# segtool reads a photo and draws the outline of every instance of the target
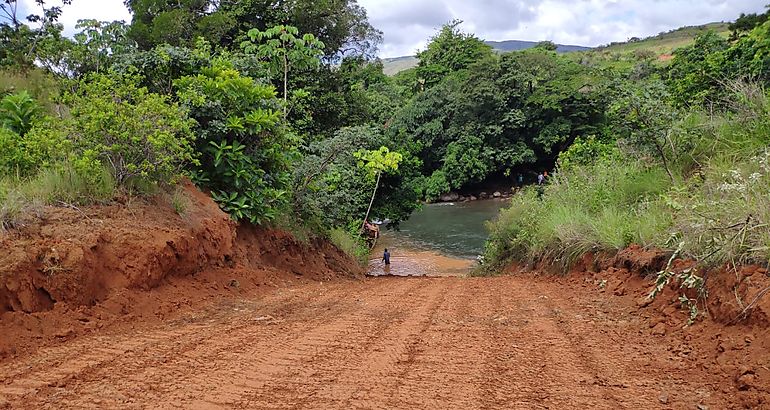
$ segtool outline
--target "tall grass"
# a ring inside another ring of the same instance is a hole
[[[770,128],[770,103],[764,90],[744,85],[733,87],[734,95],[730,112],[719,114],[695,112],[673,125],[668,156],[673,159],[674,182],[669,179],[661,166],[652,160],[617,157],[587,165],[572,166],[556,174],[541,197],[533,188],[514,198],[510,207],[502,211],[497,221],[489,225],[490,233],[485,258],[493,268],[512,260],[523,262],[546,260],[566,269],[586,252],[617,251],[632,243],[672,250],[682,243],[682,256],[693,258],[708,266],[749,263],[770,264]]]
[[[604,161],[593,165],[576,166],[568,172],[556,174],[549,187],[541,197],[535,189],[529,189],[513,198],[511,206],[503,211],[498,219],[489,225],[491,235],[487,245],[485,259],[497,264],[512,260],[531,262],[538,260],[547,260],[562,268],[567,268],[586,252],[617,251],[633,243],[648,245],[660,240],[672,222],[665,209],[655,204],[656,198],[669,187],[670,183],[663,170],[653,167],[646,167],[634,161],[625,162],[621,159]]]
[[[353,236],[345,230],[340,228],[334,228],[329,233],[329,240],[341,250],[354,259],[362,266],[366,266],[368,264],[369,250],[362,239]]]
[[[104,168],[86,178],[79,173],[70,166],[63,165],[40,170],[36,175],[27,178],[7,175],[0,177],[0,230],[7,230],[22,224],[29,217],[39,213],[43,205],[84,205],[105,202],[113,198],[116,187],[115,181],[108,169]]]

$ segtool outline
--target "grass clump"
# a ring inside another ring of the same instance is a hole
[[[617,251],[632,243],[653,244],[672,223],[663,208],[655,204],[655,198],[669,187],[670,182],[660,169],[646,167],[635,162],[627,163],[617,160],[610,160],[591,165],[577,165],[568,172],[556,174],[544,194],[539,194],[536,189],[526,189],[524,193],[513,198],[511,206],[503,211],[498,219],[489,225],[491,235],[487,245],[485,259],[498,265],[513,260],[528,262],[547,260],[562,268],[566,269],[586,252]]]
[[[184,189],[179,186],[177,186],[171,195],[170,201],[173,208],[176,213],[181,216],[184,216],[191,205],[190,199],[185,192]]]
[[[70,165],[61,165],[40,170],[37,174],[28,177],[8,176],[0,177],[0,229],[5,230],[14,228],[22,224],[27,217],[37,215],[44,205],[65,206],[73,206],[107,202],[113,198],[116,188],[115,180],[107,168],[100,166],[93,172],[86,175],[78,171]]]
[[[329,240],[341,250],[354,259],[362,266],[366,266],[368,264],[369,254],[369,250],[365,243],[362,239],[355,237],[345,230],[340,228],[329,230]]]

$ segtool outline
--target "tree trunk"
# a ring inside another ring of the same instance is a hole
[[[365,232],[366,223],[368,220],[368,218],[374,202],[378,188],[382,172],[378,172],[377,177],[376,184],[370,202],[367,212],[362,225],[361,232]]]
[[[283,107],[284,114],[284,118],[287,118],[288,108],[287,96],[288,90],[288,58],[285,52],[283,56],[284,68],[284,109]]]

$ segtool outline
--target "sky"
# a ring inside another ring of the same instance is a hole
[[[698,25],[716,21],[733,21],[741,13],[763,12],[769,0],[509,0],[357,0],[368,12],[370,22],[384,33],[384,41],[380,48],[380,58],[410,55],[424,48],[428,40],[442,25],[455,19],[463,20],[462,31],[474,33],[484,40],[523,40],[536,41],[549,40],[562,44],[572,44],[592,47],[616,41],[625,41],[632,37],[645,37],[687,25]],[[130,21],[131,17],[121,0],[73,0],[72,5],[65,8],[61,20],[67,32],[72,33],[77,20],[89,18],[101,20],[121,20]],[[34,10],[34,0],[19,0]]]

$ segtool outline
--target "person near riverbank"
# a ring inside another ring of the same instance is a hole
[[[387,266],[391,265],[390,264],[390,253],[387,248],[386,248],[383,255],[382,260],[385,264]]]
[[[540,173],[539,173],[537,177],[537,181],[538,185],[543,185],[545,181],[545,176],[542,172]]]

